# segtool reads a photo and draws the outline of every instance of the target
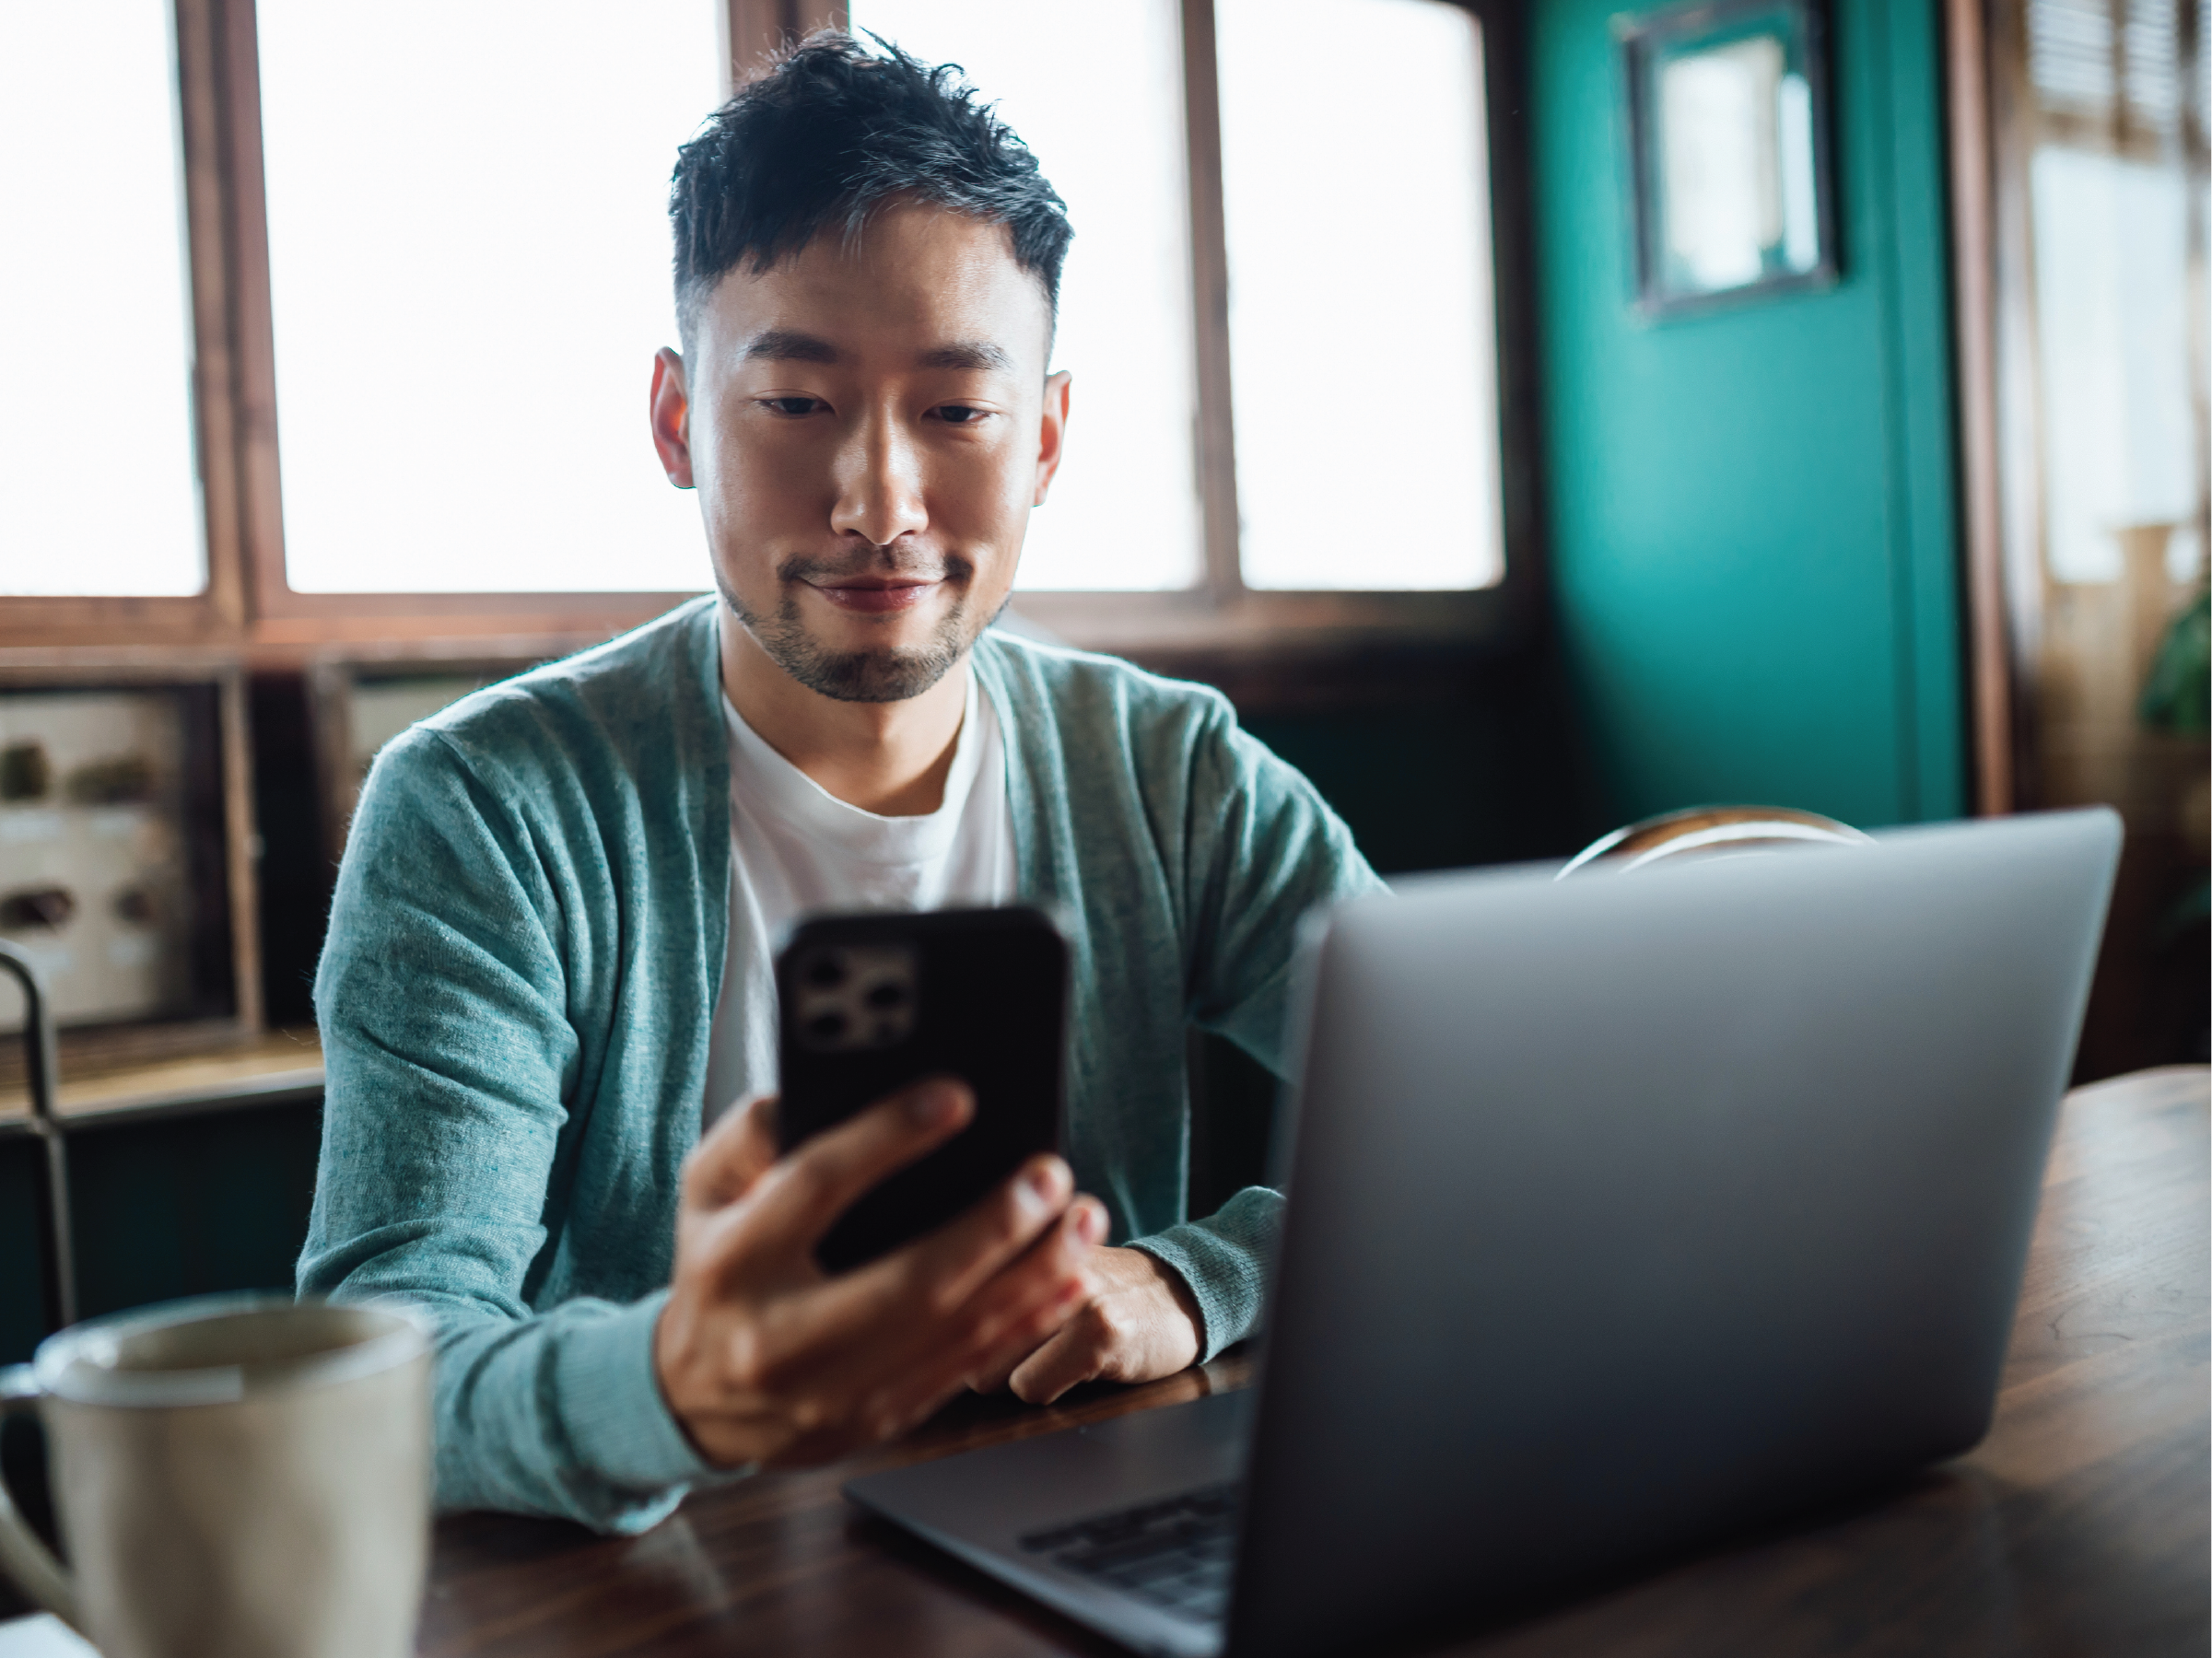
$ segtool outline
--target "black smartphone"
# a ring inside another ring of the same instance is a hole
[[[978,1200],[1032,1155],[1061,1149],[1070,974],[1068,945],[1051,919],[1037,908],[1009,906],[915,913],[874,912],[812,918],[798,926],[776,962],[779,1010],[779,1144],[785,1151],[916,1080],[943,1074],[966,1081],[976,1092],[977,1115],[955,1138],[880,1184],[850,1207],[816,1247],[817,1260],[832,1273],[856,1267],[949,1220]]]

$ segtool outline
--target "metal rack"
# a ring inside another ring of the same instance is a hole
[[[26,1006],[23,1035],[27,1052],[31,1130],[45,1144],[47,1189],[46,1311],[50,1327],[57,1329],[76,1322],[77,1304],[65,1143],[56,1112],[58,1097],[57,1049],[51,1008],[42,980],[29,955],[15,945],[0,940],[0,964],[21,984]]]

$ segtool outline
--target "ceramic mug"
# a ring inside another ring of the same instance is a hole
[[[43,1341],[30,1364],[0,1372],[0,1410],[36,1409],[44,1423],[56,1512],[73,1570],[64,1568],[28,1528],[0,1481],[0,1563],[29,1596],[75,1627],[110,1658],[401,1658],[411,1652],[427,1562],[431,1492],[430,1346],[426,1324],[402,1308],[229,1296],[182,1302],[75,1325]]]

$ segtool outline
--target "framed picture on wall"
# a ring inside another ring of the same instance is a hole
[[[1700,310],[1754,296],[1826,286],[1839,276],[1829,134],[1829,88],[1821,16],[1809,0],[1700,0],[1616,21],[1625,90],[1636,303],[1648,315]]]
[[[166,669],[142,660],[60,671],[0,671],[0,934],[30,954],[48,987],[66,1071],[225,1046],[259,1033],[263,1022],[255,927],[254,845],[245,741],[245,690],[238,667],[184,663]],[[21,1080],[22,994],[11,980],[0,982],[0,1086]]]

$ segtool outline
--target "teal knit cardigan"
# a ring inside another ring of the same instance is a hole
[[[639,1531],[669,1512],[690,1485],[715,1477],[672,1419],[651,1372],[651,1332],[670,1279],[680,1163],[699,1138],[706,1063],[726,944],[730,787],[712,600],[698,600],[612,643],[474,695],[393,741],[371,769],[342,866],[315,991],[328,1079],[321,1164],[298,1288],[348,1298],[404,1294],[436,1321],[437,1488],[440,1505],[564,1515],[603,1530]],[[1249,1187],[1211,1218],[1187,1221],[1186,1028],[1220,1031],[1280,1071],[1295,925],[1308,908],[1380,887],[1342,825],[1305,779],[1237,728],[1226,700],[1210,690],[989,631],[971,657],[1005,732],[1019,897],[1053,907],[1070,934],[1074,976],[1067,1150],[1080,1186],[1105,1200],[1116,1242],[1132,1242],[1176,1270],[1195,1292],[1208,1356],[1254,1327],[1282,1198]]]

